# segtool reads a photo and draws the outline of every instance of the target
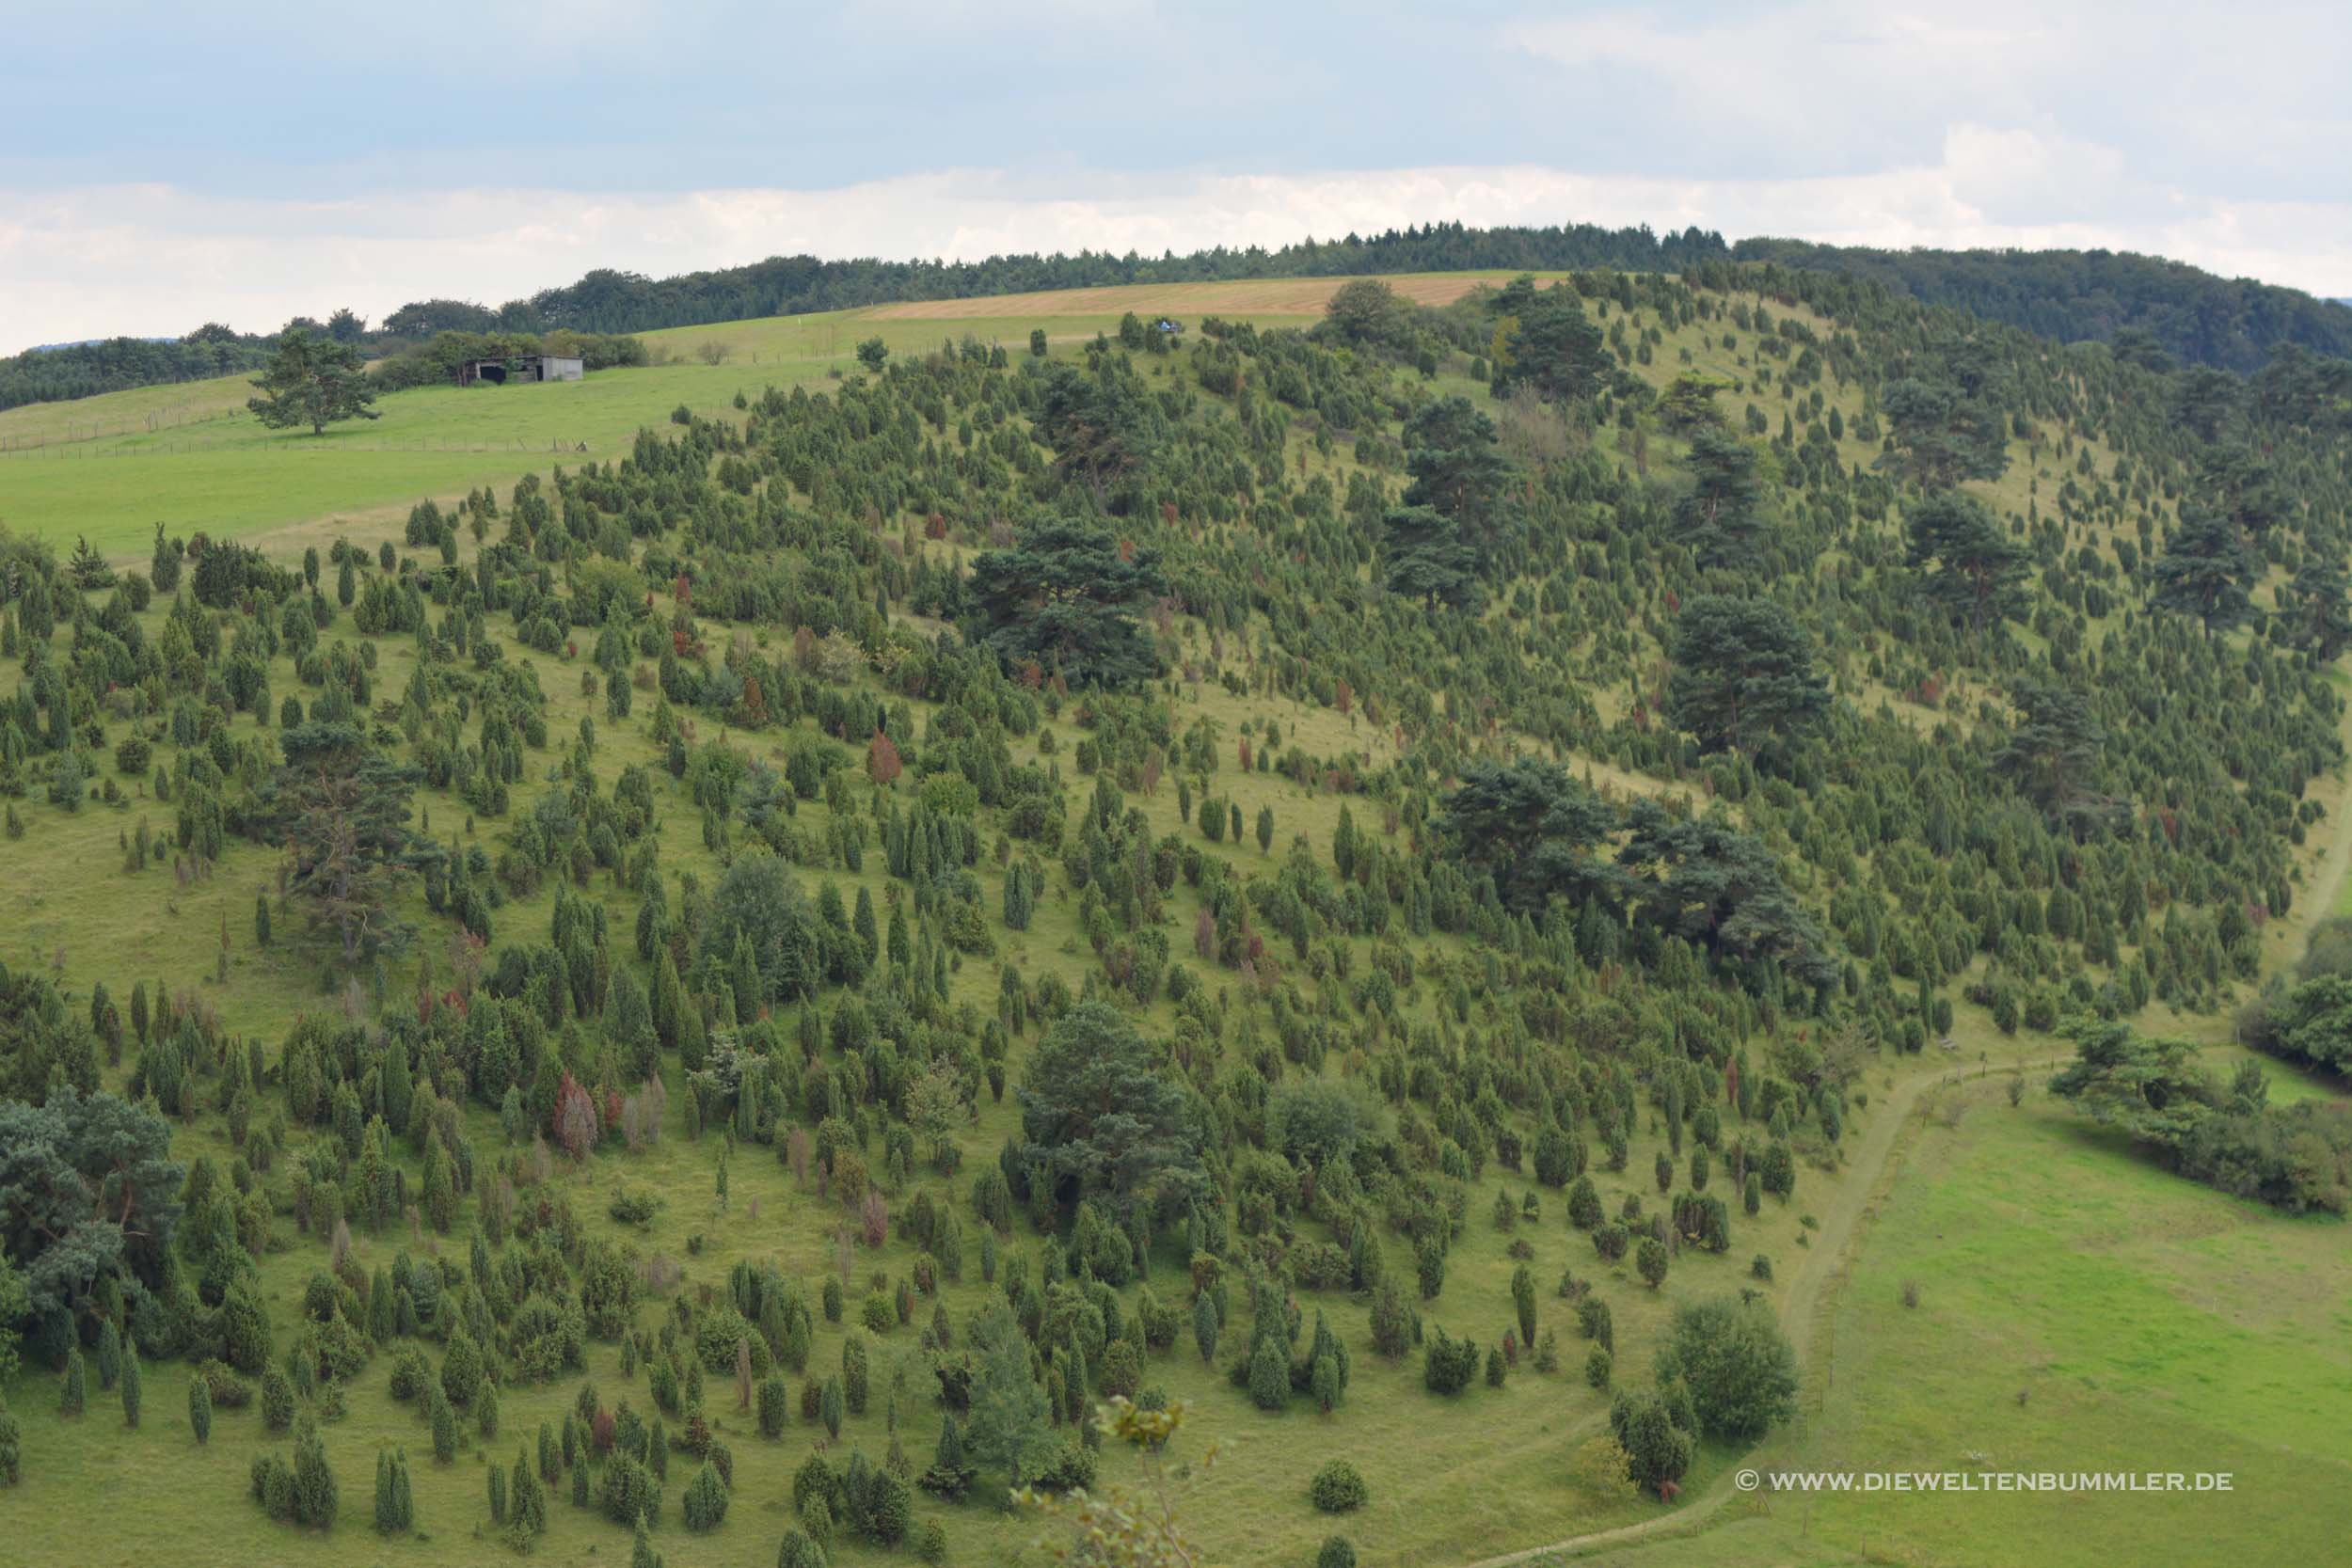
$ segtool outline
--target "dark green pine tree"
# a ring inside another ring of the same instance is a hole
[[[2199,620],[2209,632],[2225,631],[2242,623],[2251,612],[2250,588],[2260,576],[2261,564],[2226,515],[2185,502],[2163,555],[2155,562],[2152,605]]]
[[[1993,759],[1993,766],[2046,813],[2054,825],[2080,839],[2117,821],[2122,804],[2096,789],[2097,772],[2106,736],[2082,692],[2055,685],[2022,687],[2012,694],[2018,712],[2018,722]]]
[[[1135,612],[1168,590],[1156,549],[1136,549],[1097,526],[1065,519],[1042,519],[1025,527],[1010,548],[984,552],[974,558],[969,594],[977,612],[977,634],[1012,669],[1034,664],[1044,676],[1058,675],[1074,686],[1120,687],[1152,677],[1158,658]]]
[[[1538,914],[1553,895],[1580,902],[1597,895],[1613,899],[1618,877],[1599,852],[1617,825],[1616,811],[1557,765],[1536,759],[1504,764],[1481,763],[1470,768],[1437,820],[1438,836],[1458,862],[1491,874],[1505,904],[1517,912]],[[1355,852],[1351,836],[1347,857],[1351,863]],[[1343,807],[1342,828],[1349,825]]]
[[[1701,595],[1686,603],[1674,627],[1666,704],[1669,720],[1696,737],[1703,751],[1725,751],[1753,755],[1776,744],[1793,743],[1814,729],[1832,705],[1826,677],[1817,671],[1813,644],[1789,612],[1772,601],[1750,596]]]
[[[2326,663],[2332,663],[2352,641],[2352,609],[2347,609],[2347,578],[2343,566],[2321,551],[2312,551],[2298,568],[2281,608],[2293,642]]]
[[[1561,282],[1538,292],[1531,277],[1520,277],[1496,293],[1489,307],[1505,324],[1503,348],[1491,378],[1495,396],[1500,400],[1523,382],[1549,402],[1570,402],[1595,395],[1614,368],[1602,330],[1584,312],[1577,288]]]
[[[1426,507],[1453,528],[1455,539],[1471,551],[1473,571],[1487,571],[1518,534],[1519,478],[1499,446],[1493,421],[1465,397],[1454,395],[1434,401],[1411,416],[1401,432],[1409,482],[1400,499],[1406,511]]]
[[[84,1356],[77,1346],[69,1350],[60,1387],[60,1415],[76,1418],[83,1414],[87,1405],[87,1376]]]
[[[1934,492],[1908,510],[1910,563],[1927,573],[1927,591],[1974,633],[1979,635],[1994,622],[2021,614],[2024,607],[2026,552],[2005,533],[1990,511],[1974,499],[1955,490]]]
[[[1478,550],[1463,539],[1455,524],[1429,506],[1406,506],[1389,511],[1382,522],[1383,581],[1389,592],[1429,608],[1474,610],[1483,595]]]
[[[365,375],[361,355],[352,347],[295,326],[282,334],[278,351],[262,375],[251,383],[262,395],[248,400],[247,407],[269,428],[296,428],[309,424],[313,436],[322,435],[327,423],[381,417],[372,406],[376,395]]]
[[[1745,444],[1710,422],[1693,430],[1689,459],[1690,485],[1675,501],[1673,515],[1675,536],[1690,546],[1704,566],[1731,566],[1753,560],[1758,552],[1763,528],[1755,454]]]

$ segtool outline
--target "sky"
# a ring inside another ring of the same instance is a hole
[[[389,9],[240,0],[208,8],[116,3],[100,28],[75,8],[0,0],[0,350],[111,334],[178,335],[210,320],[254,331],[346,306],[373,320],[418,297],[504,302],[604,265],[659,276],[788,254],[971,258],[1007,251],[1268,245],[1424,222],[1643,224],[1878,245],[2137,249],[2334,296],[2352,293],[2352,8],[2331,5],[1772,0],[1662,5],[1282,1],[1184,6],[1131,0],[881,0],[820,7],[661,0],[414,0]]]

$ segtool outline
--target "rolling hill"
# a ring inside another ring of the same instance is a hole
[[[23,1298],[11,1533],[31,1561],[73,1557],[96,1509],[123,1560],[397,1562],[505,1550],[615,1561],[639,1513],[672,1564],[776,1562],[1025,1561],[1062,1521],[998,1506],[1002,1485],[1168,1486],[1203,1561],[1450,1563],[1487,1560],[2094,1562],[2329,1555],[2350,1455],[2324,1417],[2346,1393],[2347,1099],[2304,1048],[2336,1017],[2330,917],[2344,891],[2345,448],[2325,367],[2214,379],[2042,337],[1839,272],[1716,260],[1679,271],[1174,279],[649,330],[656,363],[556,385],[389,393],[378,422],[310,438],[237,417],[243,378],[2,412],[0,590],[0,1215]],[[1740,1489],[1752,1467],[2232,1469],[2231,1497],[1798,1500]],[[2164,1084],[2171,1120],[2152,1127],[2053,1072],[2122,1059]],[[1086,1418],[1110,1397],[1183,1410],[1169,1474]],[[1699,1355],[1731,1322],[1758,1356],[1743,1381]]]

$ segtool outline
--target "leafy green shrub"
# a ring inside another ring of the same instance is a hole
[[[1656,1394],[1620,1392],[1613,1403],[1610,1418],[1612,1432],[1628,1455],[1632,1481],[1654,1492],[1678,1481],[1691,1465],[1694,1448],[1692,1434],[1676,1424],[1665,1403]]]
[[[1310,1500],[1321,1512],[1335,1513],[1350,1512],[1363,1505],[1368,1499],[1368,1489],[1360,1474],[1352,1464],[1343,1460],[1332,1460],[1323,1465],[1311,1479],[1309,1490]]]
[[[1062,1492],[1080,1487],[1091,1487],[1096,1480],[1097,1463],[1094,1452],[1074,1441],[1065,1441],[1043,1466],[1031,1476],[1030,1484],[1044,1492]]]
[[[1453,1338],[1441,1328],[1431,1329],[1425,1344],[1424,1385],[1430,1391],[1443,1395],[1453,1395],[1467,1387],[1478,1373],[1481,1360],[1476,1343],[1469,1338]]]
[[[624,1185],[616,1189],[608,1205],[608,1213],[620,1224],[642,1226],[652,1220],[663,1205],[660,1197],[649,1190]]]
[[[699,1533],[715,1528],[725,1519],[729,1499],[729,1489],[715,1465],[706,1463],[699,1469],[682,1497],[681,1508],[684,1523],[689,1530]]]
[[[1659,1376],[1687,1388],[1700,1433],[1729,1442],[1751,1439],[1794,1414],[1797,1384],[1794,1353],[1768,1306],[1761,1302],[1720,1296],[1679,1307],[1659,1354]]]
[[[1252,1402],[1261,1410],[1275,1412],[1286,1407],[1291,1392],[1289,1357],[1278,1338],[1268,1334],[1260,1339],[1252,1353],[1248,1367],[1248,1387]]]
[[[295,1411],[295,1395],[291,1383],[280,1370],[273,1366],[262,1373],[261,1388],[261,1412],[264,1431],[282,1432],[292,1426]]]
[[[659,1520],[661,1490],[647,1468],[633,1456],[617,1449],[607,1456],[596,1492],[598,1506],[607,1518],[616,1524],[632,1525],[642,1514],[650,1524]]]

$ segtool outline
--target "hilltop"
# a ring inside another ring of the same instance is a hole
[[[440,333],[633,333],[915,302],[956,315],[961,302],[1121,287],[1475,272],[1538,273],[1594,268],[1679,274],[1731,259],[1843,273],[1879,282],[1931,305],[1949,306],[2063,341],[2122,341],[2123,348],[2250,374],[2284,346],[2336,358],[2352,358],[2352,314],[2299,291],[2228,278],[2162,258],[2095,251],[1884,251],[1759,236],[1727,245],[1722,235],[1694,228],[1661,235],[1645,226],[1613,230],[1587,224],[1473,229],[1455,221],[1265,249],[1216,247],[1184,255],[1022,254],[955,262],[788,257],[656,279],[610,268],[494,308],[458,299],[416,300],[390,312],[373,329],[345,309],[323,324],[298,317],[296,323],[386,354],[428,341]],[[127,388],[183,381],[258,364],[277,334],[239,334],[213,323],[179,341],[119,338],[41,347],[0,360],[0,408],[81,398]]]

